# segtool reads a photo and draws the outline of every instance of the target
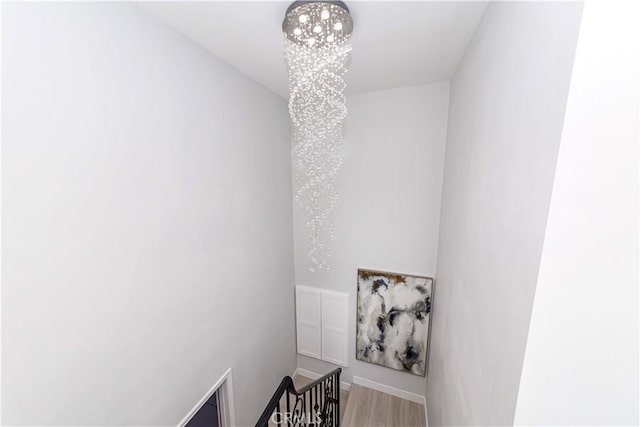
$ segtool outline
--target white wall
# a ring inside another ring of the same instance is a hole
[[[541,251],[571,69],[582,7],[582,3],[499,2],[490,3],[452,81],[438,257],[437,291],[434,302],[430,363],[427,390],[429,425],[509,425],[513,422],[517,393]]]
[[[419,87],[411,87],[352,96],[348,100],[349,115],[345,122],[344,165],[339,178],[339,200],[335,215],[336,236],[330,270],[313,273],[308,272],[307,236],[302,209],[294,203],[296,283],[348,292],[351,296],[349,319],[349,367],[343,371],[343,379],[351,383],[353,375],[359,376],[424,396],[424,378],[410,374],[355,360],[355,342],[357,269],[361,267],[387,271],[434,276],[435,271],[446,132],[449,87],[447,82]],[[298,356],[299,366],[320,373],[328,372],[334,366],[303,356]]]
[[[286,102],[132,5],[123,3],[5,3],[3,13],[2,218],[3,222],[2,389],[3,422],[7,425],[177,425],[227,368],[232,366],[239,425],[253,425],[281,378],[295,369],[290,148]]]
[[[604,425],[638,425],[638,243],[638,179],[639,57],[638,4],[614,2],[586,2],[579,36],[555,178],[519,394],[515,422],[519,425]]]

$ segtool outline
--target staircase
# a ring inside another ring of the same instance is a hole
[[[421,404],[356,384],[351,384],[349,393],[339,389],[341,369],[337,369],[315,381],[297,374],[293,379],[285,376],[280,386],[265,409],[256,427],[283,427],[303,426],[312,427],[327,426],[360,427],[383,426],[422,427],[427,426],[425,407]],[[330,376],[333,376],[329,389],[334,395],[328,401],[334,405],[333,417],[327,416],[313,419],[313,409],[309,417],[309,408],[322,408],[325,403],[321,398],[316,399],[316,394],[304,396],[313,389],[320,390],[319,395],[323,397],[323,381],[325,390]],[[286,418],[284,414],[294,413]],[[306,417],[301,417],[302,413],[307,413]]]
[[[341,410],[340,403],[340,375],[342,369],[338,368],[297,390],[292,378],[288,376],[283,378],[256,424],[256,427],[285,426],[289,427],[300,426],[329,427],[338,427],[340,423],[340,414]]]

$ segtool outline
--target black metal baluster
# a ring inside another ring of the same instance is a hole
[[[309,408],[309,412],[307,415],[307,422],[310,423],[311,423],[313,419],[312,420],[311,415],[313,411],[314,401],[313,388],[308,391],[309,397],[310,406]]]
[[[328,402],[329,386],[330,386],[329,382],[329,378],[327,378],[323,383],[324,388],[323,399],[324,397],[325,413],[325,419],[326,417],[325,425],[329,426],[329,407],[327,406]]]
[[[317,422],[317,409],[315,408],[319,407],[318,392],[318,386],[316,385],[313,390],[315,400],[315,404],[313,408],[313,413],[314,425],[317,425],[316,420]]]
[[[322,409],[324,402],[322,398],[322,385],[324,381],[319,384],[318,385],[318,394],[320,395],[318,398],[318,412],[320,415],[320,425],[323,426],[324,424],[324,419],[323,414],[324,416],[324,412]]]
[[[319,425],[324,425],[324,417],[322,416],[324,411],[323,412],[324,404],[324,392],[323,394],[324,386],[323,388],[324,381],[319,384],[318,385],[318,393],[321,397],[318,397],[318,404],[319,402],[318,408],[318,412],[319,412],[322,419],[322,420]]]
[[[329,426],[328,419],[327,395],[328,391],[328,385],[327,380],[325,380],[322,385],[323,385],[322,395],[323,401],[323,415],[324,419],[323,424],[325,426]]]
[[[332,375],[331,389],[331,393],[330,404],[332,408],[332,414],[331,420],[332,422],[330,426],[335,427],[335,413],[336,415],[335,408],[335,393],[336,387],[335,380],[335,376]]]
[[[286,416],[288,419],[287,425],[291,425],[290,403],[290,394],[287,388],[286,393]]]
[[[316,387],[314,386],[310,391],[309,390],[312,403],[311,405],[310,412],[311,421],[315,424],[315,415],[313,414],[315,410],[315,406],[317,403],[317,398],[315,392]]]
[[[327,378],[324,383],[324,394],[323,394],[325,409],[325,420],[326,418],[325,425],[327,426],[331,426],[330,417],[329,397],[328,397],[330,393],[330,378]]]
[[[340,372],[339,370],[336,374],[336,386],[337,390],[336,399],[336,419],[335,423],[336,427],[339,427],[340,423]]]
[[[319,402],[318,411],[319,412],[321,419],[322,417],[321,425],[324,425],[324,420],[322,416],[323,410],[324,399],[323,398],[323,382],[319,384],[318,385]]]

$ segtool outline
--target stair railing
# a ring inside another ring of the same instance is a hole
[[[311,427],[339,427],[340,421],[340,380],[341,368],[338,368],[296,391],[292,378],[288,376],[284,377],[257,422],[256,427],[282,426],[291,427]]]

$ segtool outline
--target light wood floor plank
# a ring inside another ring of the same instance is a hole
[[[423,405],[403,399],[358,385],[352,384],[350,391],[345,414],[341,426],[344,427],[425,427],[424,410]]]
[[[387,426],[387,413],[389,412],[390,398],[393,396],[383,393],[376,392],[372,389],[370,393],[372,406],[369,417],[369,424],[372,426]]]
[[[347,402],[347,407],[345,411],[345,415],[342,421],[342,426],[355,426],[360,425],[357,423],[364,423],[368,422],[369,404],[367,397],[367,389],[358,385],[352,384],[349,394],[349,402]]]

